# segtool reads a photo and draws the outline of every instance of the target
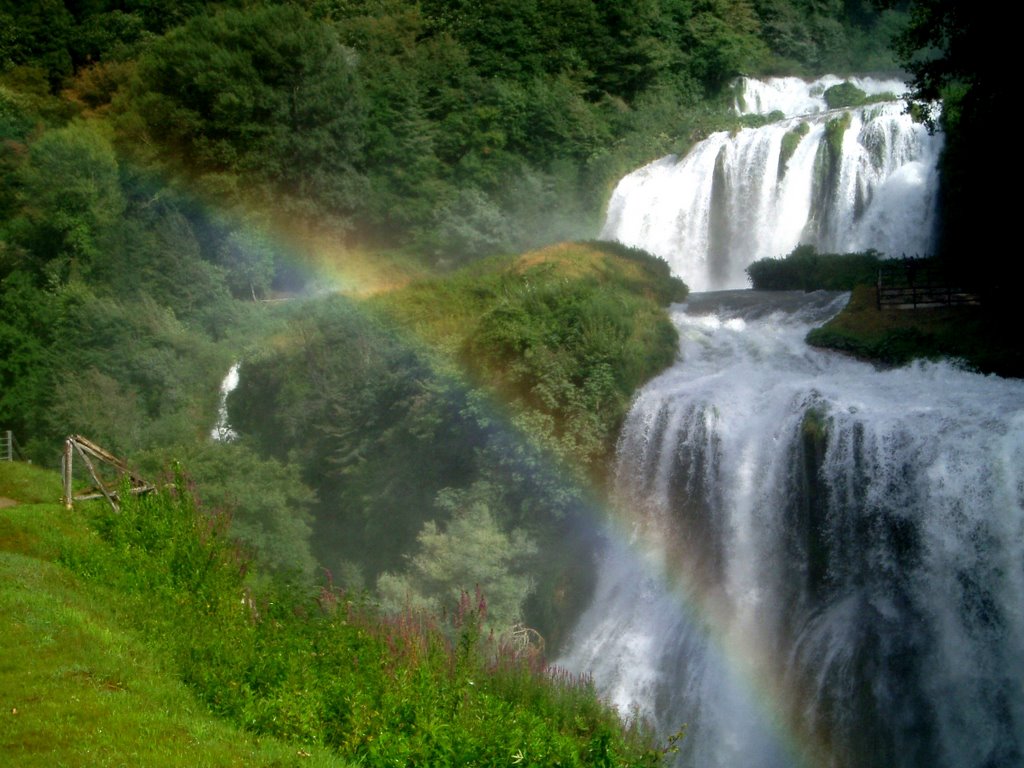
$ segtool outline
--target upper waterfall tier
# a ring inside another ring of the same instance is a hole
[[[899,98],[908,89],[902,80],[890,78],[854,77],[844,79],[833,75],[826,75],[811,82],[794,77],[770,78],[764,81],[745,77],[740,78],[736,86],[737,94],[734,106],[738,114],[759,114],[766,115],[779,110],[788,118],[824,112],[829,110],[824,97],[825,90],[844,82],[849,82],[869,96],[889,94]]]
[[[847,252],[874,249],[891,255],[928,253],[933,250],[938,186],[937,163],[943,140],[912,120],[897,101],[844,110],[823,111],[736,132],[716,132],[695,146],[684,158],[668,155],[622,178],[612,195],[601,237],[645,249],[667,260],[676,273],[696,291],[747,287],[745,268],[755,259],[783,256],[799,244],[810,244],[824,252]],[[804,85],[806,99],[801,105],[793,98],[791,109],[809,108],[814,93],[828,80]],[[767,92],[769,84],[748,81],[746,93]],[[759,96],[760,110],[773,103]]]

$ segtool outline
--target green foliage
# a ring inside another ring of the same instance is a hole
[[[739,116],[737,120],[739,125],[744,128],[756,128],[783,120],[786,115],[780,110],[775,110],[767,114],[747,114]]]
[[[5,308],[0,320],[0,423],[12,430],[26,442],[39,433],[42,427],[52,373],[58,362],[51,347],[54,343],[58,315],[48,296],[33,285],[30,277],[24,273],[18,272],[6,276],[0,283],[0,303]]]
[[[496,596],[503,622],[520,611],[554,637],[588,589],[578,564],[588,556],[567,541],[581,504],[581,489],[568,480],[590,467],[599,476],[635,387],[675,359],[678,340],[659,305],[684,298],[686,290],[659,258],[616,244],[564,245],[518,257],[478,262],[444,279],[424,282],[376,299],[373,305],[394,319],[386,322],[337,297],[283,309],[288,321],[280,336],[243,364],[240,385],[229,401],[230,423],[270,455],[297,463],[320,499],[315,506],[316,555],[334,571],[359,566],[367,583],[381,582],[397,606],[407,597],[430,600],[476,584],[469,567],[505,569],[510,588],[481,585],[487,592],[516,593],[515,599]],[[487,508],[495,537],[520,552],[517,528],[537,544],[536,591],[521,609],[526,586],[513,562],[500,553],[475,561],[471,552],[461,569],[449,567],[446,587],[428,568],[462,523],[451,516]],[[444,352],[443,360],[414,351],[396,330],[406,327]],[[466,363],[475,381],[456,371],[455,362]],[[554,598],[572,588],[573,601]],[[426,552],[424,537],[436,548]]]
[[[827,150],[829,161],[828,168],[833,169],[838,167],[842,153],[843,138],[852,121],[851,113],[847,112],[841,116],[831,119],[826,123],[825,134],[825,146]]]
[[[480,319],[476,332],[470,337],[467,361],[485,371],[502,394],[532,411],[549,416],[557,441],[553,446],[561,457],[587,463],[605,455],[632,393],[644,371],[669,364],[675,353],[673,333],[665,332],[666,345],[657,345],[656,352],[636,343],[638,335],[647,336],[646,320],[656,327],[655,309],[632,297],[607,293],[583,280],[571,286],[549,277],[541,267],[525,272],[521,282],[509,284],[497,302]]]
[[[688,50],[694,70],[699,79],[719,89],[739,73],[756,70],[767,55],[768,48],[759,36],[760,22],[751,3],[746,0],[711,0],[695,5],[699,9],[688,22],[686,31],[692,46]]]
[[[827,88],[823,95],[829,109],[835,109],[861,106],[867,104],[896,100],[896,96],[892,93],[884,93],[869,95],[848,81]]]
[[[295,210],[321,210],[342,219],[353,209],[363,181],[353,166],[362,145],[362,107],[350,55],[324,25],[315,23],[295,5],[279,5],[199,16],[154,43],[139,60],[137,94],[132,103],[145,122],[147,133],[179,155],[188,168],[211,174],[228,174],[222,180],[236,187],[237,175],[242,174],[284,197],[285,204]],[[247,198],[251,192],[234,188],[234,194]]]
[[[472,469],[472,450],[478,439],[471,421],[461,416],[464,397],[386,326],[343,299],[335,298],[304,305],[294,314],[282,340],[242,365],[240,386],[229,400],[230,423],[240,432],[253,437],[263,454],[299,463],[306,481],[317,491],[317,555],[332,568],[342,559],[359,562],[375,577],[382,569],[400,567],[402,554],[410,550],[438,491],[450,483],[459,484]]]
[[[353,762],[445,765],[498,764],[512,757],[521,765],[658,765],[660,753],[648,746],[648,733],[625,729],[610,708],[597,701],[590,683],[548,670],[535,649],[501,643],[481,632],[485,611],[482,600],[463,594],[445,625],[424,614],[407,613],[384,619],[361,601],[328,585],[312,596],[281,585],[247,586],[246,567],[219,521],[197,509],[180,483],[176,489],[125,501],[120,515],[98,506],[89,514],[97,536],[61,541],[61,562],[111,599],[121,622],[134,628],[212,712],[258,735],[287,740],[302,750],[322,746]]]
[[[780,259],[762,259],[754,262],[747,267],[746,272],[755,290],[851,290],[858,285],[873,285],[876,280],[881,255],[872,250],[861,253],[839,254],[818,254],[812,245],[799,245],[790,254]]]
[[[989,306],[921,308],[913,310],[877,309],[875,292],[871,286],[863,285],[855,288],[849,304],[839,314],[824,325],[809,332],[807,342],[813,345],[845,352],[888,365],[904,365],[916,359],[953,358],[980,372],[1019,377],[1024,376],[1024,359],[1009,309],[994,302]]]
[[[802,122],[795,127],[787,132],[783,137],[780,150],[778,169],[778,175],[780,179],[784,176],[787,163],[793,155],[802,139],[809,133],[809,124]]]
[[[46,260],[36,265],[51,285],[59,285],[72,278],[109,279],[113,276],[105,273],[104,251],[111,249],[116,227],[125,209],[125,202],[119,181],[118,164],[110,143],[93,127],[82,124],[48,132],[31,145],[28,161],[20,168],[22,195],[31,204],[24,208],[24,219],[15,226],[16,237],[27,248]]]
[[[833,86],[825,90],[823,96],[829,109],[836,109],[846,107],[854,107],[862,105],[867,100],[867,94],[863,91],[847,81]]]
[[[189,476],[204,507],[225,515],[230,521],[230,534],[245,544],[264,570],[308,579],[318,566],[311,552],[312,518],[310,510],[316,499],[315,494],[302,482],[296,465],[261,458],[250,448],[240,442],[205,442],[197,445],[185,445],[174,451],[189,468]],[[158,476],[156,463],[163,458],[160,450],[154,460],[142,463],[149,466],[151,476]]]
[[[378,579],[378,588],[384,608],[397,613],[413,608],[417,610],[427,609],[434,614],[456,611],[462,595],[478,589],[486,598],[486,626],[502,633],[523,620],[523,603],[534,586],[532,573],[538,548],[522,530],[505,533],[498,522],[509,513],[493,509],[502,502],[501,494],[486,482],[477,482],[466,490],[446,489],[438,494],[437,506],[448,521],[443,530],[433,521],[427,521],[417,538],[418,551],[409,557],[407,570],[401,575],[385,573]]]
[[[218,262],[227,272],[228,286],[236,296],[251,297],[255,302],[257,295],[265,296],[269,289],[274,276],[277,253],[273,241],[266,232],[257,227],[250,225],[232,231],[222,243],[218,253]]]
[[[903,24],[906,15],[901,11],[887,10],[880,13],[871,2],[843,2],[839,0],[755,0],[754,4],[761,22],[761,36],[772,52],[768,65],[772,71],[813,75],[828,71],[841,72],[887,71],[893,69],[895,63],[890,46],[891,37]]]

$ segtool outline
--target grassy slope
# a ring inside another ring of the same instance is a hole
[[[322,590],[316,599],[273,589],[240,606],[245,562],[181,487],[125,501],[118,515],[96,502],[68,512],[54,502],[6,504],[0,512],[0,601],[5,621],[0,630],[0,764],[24,766],[180,765],[184,766],[497,765],[508,761],[526,766],[657,765],[661,756],[643,726],[625,726],[608,706],[598,702],[587,680],[550,673],[532,651],[502,645],[480,633],[473,600],[468,595],[452,626],[466,620],[453,638],[428,618],[411,614],[386,622],[336,591]],[[0,496],[22,500],[53,499],[60,486],[56,477],[22,465],[0,464]],[[290,739],[257,738],[228,724],[228,719],[249,730]],[[200,699],[225,718],[215,720]]]
[[[56,562],[64,542],[96,537],[79,513],[67,513],[58,502],[60,487],[58,476],[24,464],[0,463],[0,496],[21,503],[0,509],[0,642],[0,763],[14,766],[110,766],[133,765],[190,766],[337,766],[346,764],[326,750],[312,748],[302,755],[296,747],[242,732],[209,714],[169,669],[166,661],[133,633],[117,625],[108,596],[97,584],[84,582]]]
[[[1019,377],[1024,375],[1024,348],[1015,332],[1016,324],[981,307],[932,308],[912,310],[877,309],[874,286],[860,286],[855,289],[846,308],[822,327],[811,331],[807,341],[813,345],[847,352],[863,358],[889,364],[904,364],[916,358],[934,359],[947,356],[961,359],[980,372]]]

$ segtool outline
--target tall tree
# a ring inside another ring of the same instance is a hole
[[[355,54],[342,46],[328,24],[314,21],[294,5],[282,5],[199,16],[154,43],[140,60],[135,107],[144,119],[149,135],[184,159],[191,169],[216,179],[220,190],[241,194],[240,175],[262,183],[255,185],[283,198],[278,203],[306,212],[327,212],[342,218],[357,209],[364,180],[356,168],[363,142],[363,105],[355,75]]]
[[[109,277],[116,227],[126,206],[120,185],[118,163],[111,145],[101,133],[86,125],[73,125],[46,133],[30,147],[29,161],[20,169],[24,220],[15,228],[17,239],[35,255],[36,266],[53,283],[59,284],[76,277],[88,278]]]

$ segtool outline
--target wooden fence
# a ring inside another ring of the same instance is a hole
[[[22,455],[21,449],[11,430],[6,430],[0,433],[0,461],[13,462],[17,456]]]
[[[942,265],[933,259],[902,259],[883,264],[878,268],[877,289],[877,305],[879,309],[886,308],[912,309],[930,307],[981,304],[978,295],[957,285]]]
[[[155,487],[134,473],[125,462],[89,440],[79,435],[71,435],[66,440],[62,458],[63,492],[63,504],[70,509],[74,501],[82,501],[105,498],[115,511],[119,511],[119,495],[124,488],[130,494],[143,494],[153,491]],[[73,457],[76,452],[85,465],[95,485],[86,491],[75,495],[72,489]],[[100,468],[104,468],[115,477],[106,480],[101,474]]]

